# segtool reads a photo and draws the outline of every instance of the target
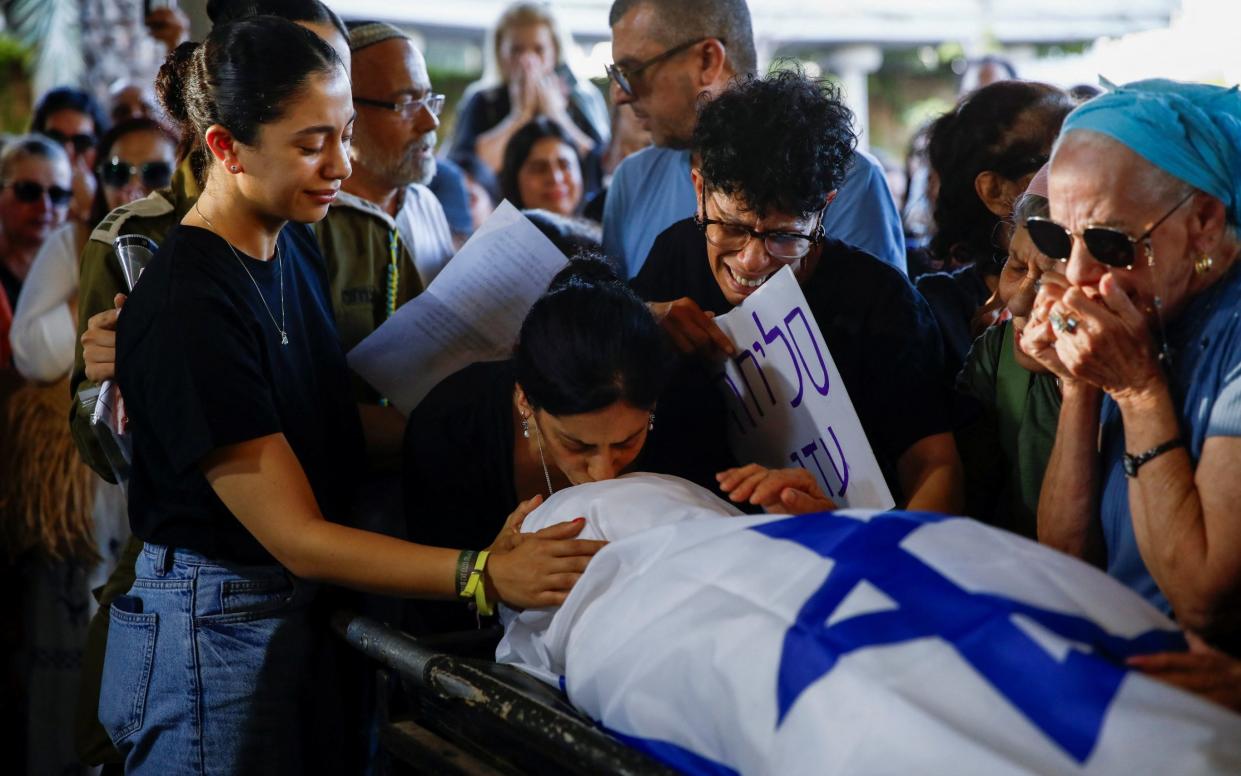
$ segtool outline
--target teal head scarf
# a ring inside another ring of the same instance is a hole
[[[1116,87],[1078,107],[1064,122],[1062,134],[1078,129],[1092,130],[1115,139],[1154,165],[1182,181],[1221,200],[1226,207],[1228,220],[1233,225],[1241,224],[1241,94],[1236,86],[1230,88],[1152,78]]]

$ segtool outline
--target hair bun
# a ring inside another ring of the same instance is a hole
[[[598,254],[582,253],[571,259],[568,265],[555,275],[548,288],[548,294],[574,287],[593,287],[613,284],[624,285],[608,263]]]
[[[159,70],[156,80],[156,90],[158,98],[168,116],[178,123],[183,125],[189,122],[189,112],[186,100],[187,88],[187,69],[191,67],[193,58],[201,44],[187,41],[180,44],[171,52]]]

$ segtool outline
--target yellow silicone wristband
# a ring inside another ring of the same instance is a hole
[[[476,584],[473,592],[477,611],[484,616],[491,616],[495,611],[486,598],[486,587],[483,578],[483,573],[490,551],[480,551],[471,576],[471,582]]]

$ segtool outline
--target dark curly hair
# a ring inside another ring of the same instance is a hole
[[[744,76],[715,98],[701,106],[691,145],[708,186],[740,199],[761,218],[772,212],[804,216],[820,211],[828,194],[843,183],[856,143],[852,113],[841,101],[838,89],[826,81],[808,78],[801,71],[780,71],[764,77]]]
[[[931,252],[941,260],[953,259],[963,263],[982,261],[984,269],[999,270],[993,258],[1000,252],[992,237],[1001,218],[990,211],[978,195],[974,182],[980,173],[991,170],[1012,181],[1037,171],[1046,161],[1062,122],[1075,105],[1067,94],[1054,86],[1035,82],[1006,80],[990,84],[966,95],[955,108],[937,119],[931,126],[927,155],[940,184],[934,207],[935,232],[931,241]]]

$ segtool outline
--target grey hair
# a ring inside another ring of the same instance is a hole
[[[609,26],[614,26],[629,12],[641,6],[651,7],[659,21],[654,27],[660,43],[671,47],[699,38],[717,38],[723,41],[728,64],[737,76],[754,75],[757,71],[757,60],[750,12],[745,0],[614,0],[609,15]]]
[[[1049,214],[1049,200],[1044,196],[1026,191],[1015,200],[1013,207],[1013,222],[1022,227],[1029,218],[1034,217],[1047,218]]]
[[[1137,186],[1152,202],[1169,204],[1189,195],[1195,189],[1192,185],[1144,159],[1139,157],[1138,181]],[[1128,147],[1111,137],[1092,130],[1076,129],[1062,134],[1054,145],[1051,157],[1053,161],[1067,138],[1072,137],[1075,144],[1085,145],[1088,150],[1099,154]],[[1237,247],[1241,249],[1241,225],[1228,222],[1225,237]]]
[[[1139,170],[1139,187],[1154,203],[1172,200],[1185,196],[1193,189],[1191,185],[1142,158]],[[1072,138],[1074,144],[1083,145],[1091,152],[1101,155],[1114,151],[1119,148],[1128,149],[1123,143],[1107,135],[1093,130],[1083,129],[1075,129],[1063,134],[1057,140],[1050,155],[1053,163],[1061,148],[1068,138]]]
[[[55,164],[62,164],[68,169],[69,160],[63,148],[44,135],[33,133],[13,138],[5,144],[0,154],[0,184],[7,184],[13,168],[18,161],[31,157],[39,157],[47,159]]]

